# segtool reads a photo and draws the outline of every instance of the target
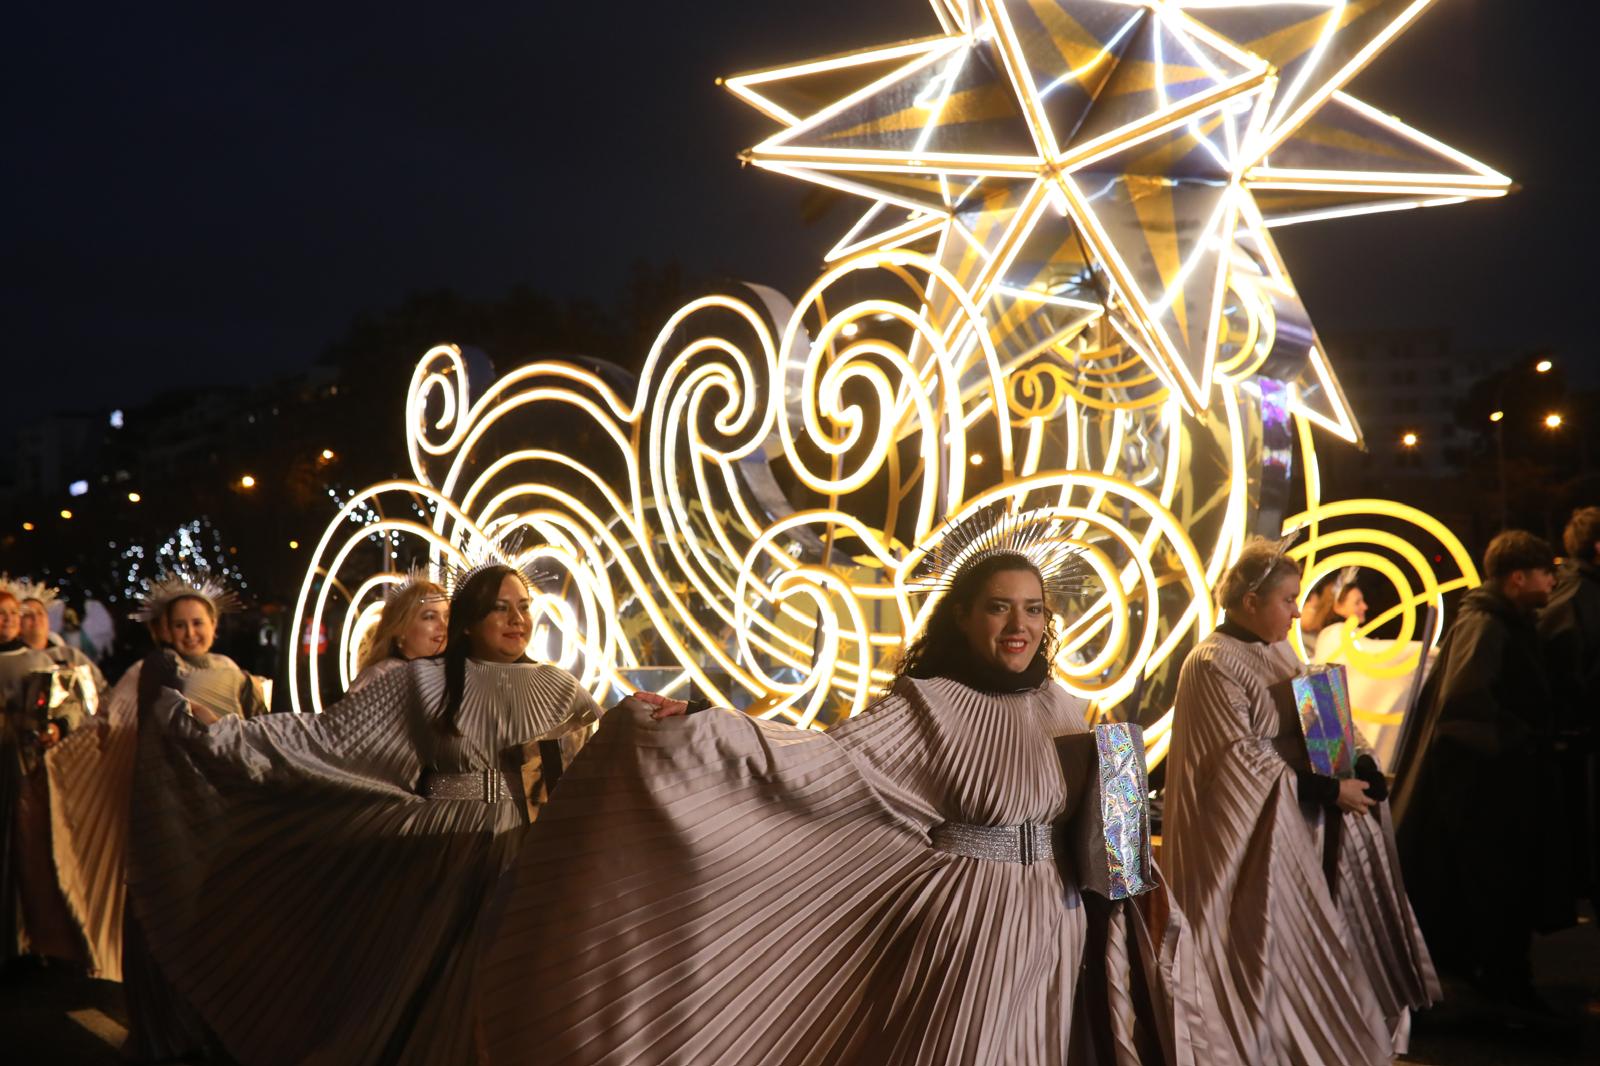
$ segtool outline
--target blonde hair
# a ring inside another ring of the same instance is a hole
[[[370,629],[362,641],[358,663],[357,673],[390,657],[395,651],[399,640],[420,613],[425,602],[446,599],[445,591],[436,583],[426,580],[413,582],[387,599],[381,612],[378,624]]]
[[[1242,605],[1245,596],[1252,592],[1259,593],[1275,584],[1282,577],[1290,574],[1299,575],[1301,571],[1300,565],[1280,550],[1280,542],[1257,536],[1246,542],[1238,559],[1228,571],[1217,588],[1218,603],[1226,610],[1235,609]]]

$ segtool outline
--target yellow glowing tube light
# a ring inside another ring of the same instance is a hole
[[[390,519],[382,519],[363,526],[363,536],[351,539],[342,545],[326,569],[330,574],[337,573],[347,555],[373,534],[388,532],[406,532],[432,542],[439,549],[459,557],[453,546],[439,538],[429,528],[410,521]],[[296,610],[293,630],[295,637],[289,648],[288,671],[291,678],[295,676],[301,634],[304,626],[304,607],[317,573],[314,565],[305,578]],[[324,534],[313,556],[314,560],[321,559],[341,521],[376,492],[370,489],[353,497]],[[309,656],[307,662],[314,710],[321,711],[318,656]],[[317,596],[312,622],[314,627],[320,627],[329,595],[333,589],[332,581],[325,581]],[[297,713],[300,709],[297,686],[291,685],[291,707]],[[418,487],[399,482],[388,482],[382,488]],[[436,501],[453,508],[448,501]]]

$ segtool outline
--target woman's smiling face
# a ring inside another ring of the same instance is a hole
[[[1024,672],[1037,655],[1046,625],[1047,617],[1042,585],[1037,575],[1030,569],[1005,569],[992,574],[969,607],[957,617],[972,653],[982,662],[1015,673]]]
[[[492,609],[481,621],[467,628],[466,633],[471,643],[471,656],[481,661],[507,663],[516,662],[524,657],[531,635],[531,595],[522,578],[514,573],[504,576]]]

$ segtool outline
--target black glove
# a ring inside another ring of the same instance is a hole
[[[1301,803],[1327,807],[1337,807],[1339,793],[1339,780],[1333,777],[1319,774],[1309,770],[1297,770],[1298,794]]]
[[[1388,788],[1386,778],[1372,757],[1364,754],[1358,758],[1355,769],[1357,777],[1368,785],[1367,796],[1374,801],[1382,802],[1388,799]]]

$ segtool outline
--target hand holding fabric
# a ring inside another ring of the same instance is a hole
[[[705,699],[680,700],[649,692],[635,692],[632,698],[653,708],[650,716],[657,720],[669,717],[691,715],[707,709],[711,706],[710,701]]]
[[[688,708],[688,701],[670,698],[656,693],[643,691],[634,693],[630,699],[651,707],[651,718],[658,720],[663,718],[686,715]]]
[[[1358,814],[1365,813],[1377,804],[1367,794],[1369,786],[1366,782],[1355,778],[1340,780],[1337,805],[1342,812]]]

